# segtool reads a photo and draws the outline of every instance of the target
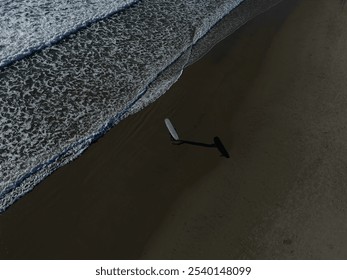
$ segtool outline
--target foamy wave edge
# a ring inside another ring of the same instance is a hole
[[[74,26],[71,29],[56,36],[46,42],[42,42],[42,44],[35,46],[30,47],[23,52],[15,55],[10,56],[3,60],[0,60],[0,70],[8,66],[33,54],[51,46],[57,43],[73,34],[74,34],[83,29],[87,28],[91,25],[97,22],[111,17],[117,13],[124,11],[130,8],[142,0],[134,0],[131,3],[123,5],[112,11],[108,13],[82,22]]]
[[[243,1],[241,1],[219,18],[204,32],[199,32],[200,37],[195,37],[190,46],[180,54],[178,58],[164,69],[159,72],[155,79],[152,80],[141,93],[120,112],[110,119],[96,132],[89,136],[79,140],[65,149],[59,154],[54,156],[49,160],[35,167],[28,173],[24,175],[5,191],[0,196],[0,213],[4,211],[16,201],[30,191],[41,181],[57,169],[74,160],[82,154],[92,143],[97,141],[101,137],[110,129],[128,116],[137,112],[153,102],[168,90],[180,77],[185,67],[195,62],[202,57],[201,51],[197,50],[197,55],[191,57],[192,50],[209,32],[213,28],[234,9],[240,5]],[[280,0],[270,0],[270,5],[257,11],[245,18],[239,15],[243,21],[241,22],[227,34],[221,34],[220,38],[209,44],[209,46],[199,46],[204,54],[212,47],[225,37],[236,30],[257,15],[277,4]],[[162,74],[166,75],[177,62],[180,63],[180,60],[183,60],[179,71],[174,70],[169,80],[157,81]],[[163,82],[155,88],[150,90],[152,85],[159,82]],[[150,96],[146,98],[147,93],[151,91]],[[154,89],[155,94],[152,93]]]

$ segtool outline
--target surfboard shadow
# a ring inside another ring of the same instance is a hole
[[[186,144],[204,147],[211,148],[217,148],[221,155],[222,156],[226,158],[230,158],[229,154],[219,137],[215,136],[213,140],[213,143],[209,144],[200,142],[185,140],[173,140],[175,139],[171,138],[173,144],[178,145]]]

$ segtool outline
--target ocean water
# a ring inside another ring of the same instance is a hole
[[[50,45],[58,41],[81,28],[98,20],[111,15],[129,6],[138,0],[76,0],[72,1],[68,0],[57,0],[53,1],[47,0],[2,0],[0,4],[0,67],[26,56],[34,51]]]
[[[181,75],[184,67],[193,62],[193,51],[210,29],[226,15],[239,6],[242,0],[146,0],[142,1],[120,0],[61,0],[57,1],[37,0],[5,0],[0,3],[0,213],[56,169],[79,156],[88,146],[125,117],[138,111],[164,94]],[[273,0],[265,1],[245,0],[255,7],[261,2],[277,2]],[[235,27],[239,26],[244,20],[236,20]]]

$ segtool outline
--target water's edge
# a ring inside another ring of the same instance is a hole
[[[122,111],[118,113],[114,116],[95,133],[86,138],[80,139],[49,160],[35,167],[31,172],[26,174],[11,187],[1,194],[0,199],[0,212],[4,211],[19,198],[33,189],[42,180],[60,167],[75,159],[85,151],[91,143],[96,141],[110,129],[128,116],[137,112],[153,102],[162,95],[178,80],[182,73],[184,68],[190,65],[198,60],[211,49],[214,45],[246,23],[246,22],[280,2],[282,0],[266,0],[262,1],[250,0],[244,0],[238,7],[234,9],[221,20],[220,20],[206,33],[191,46],[186,50],[168,66],[159,73],[147,86],[142,92],[133,98]]]

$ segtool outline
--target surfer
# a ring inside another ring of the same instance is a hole
[[[165,118],[165,124],[169,132],[172,144],[179,145],[184,143],[199,146],[208,147],[212,147],[217,148],[223,157],[228,158],[230,157],[227,151],[221,141],[219,137],[214,137],[214,142],[211,144],[202,143],[198,142],[183,140],[180,139],[178,135],[176,130],[171,122],[168,118]]]

